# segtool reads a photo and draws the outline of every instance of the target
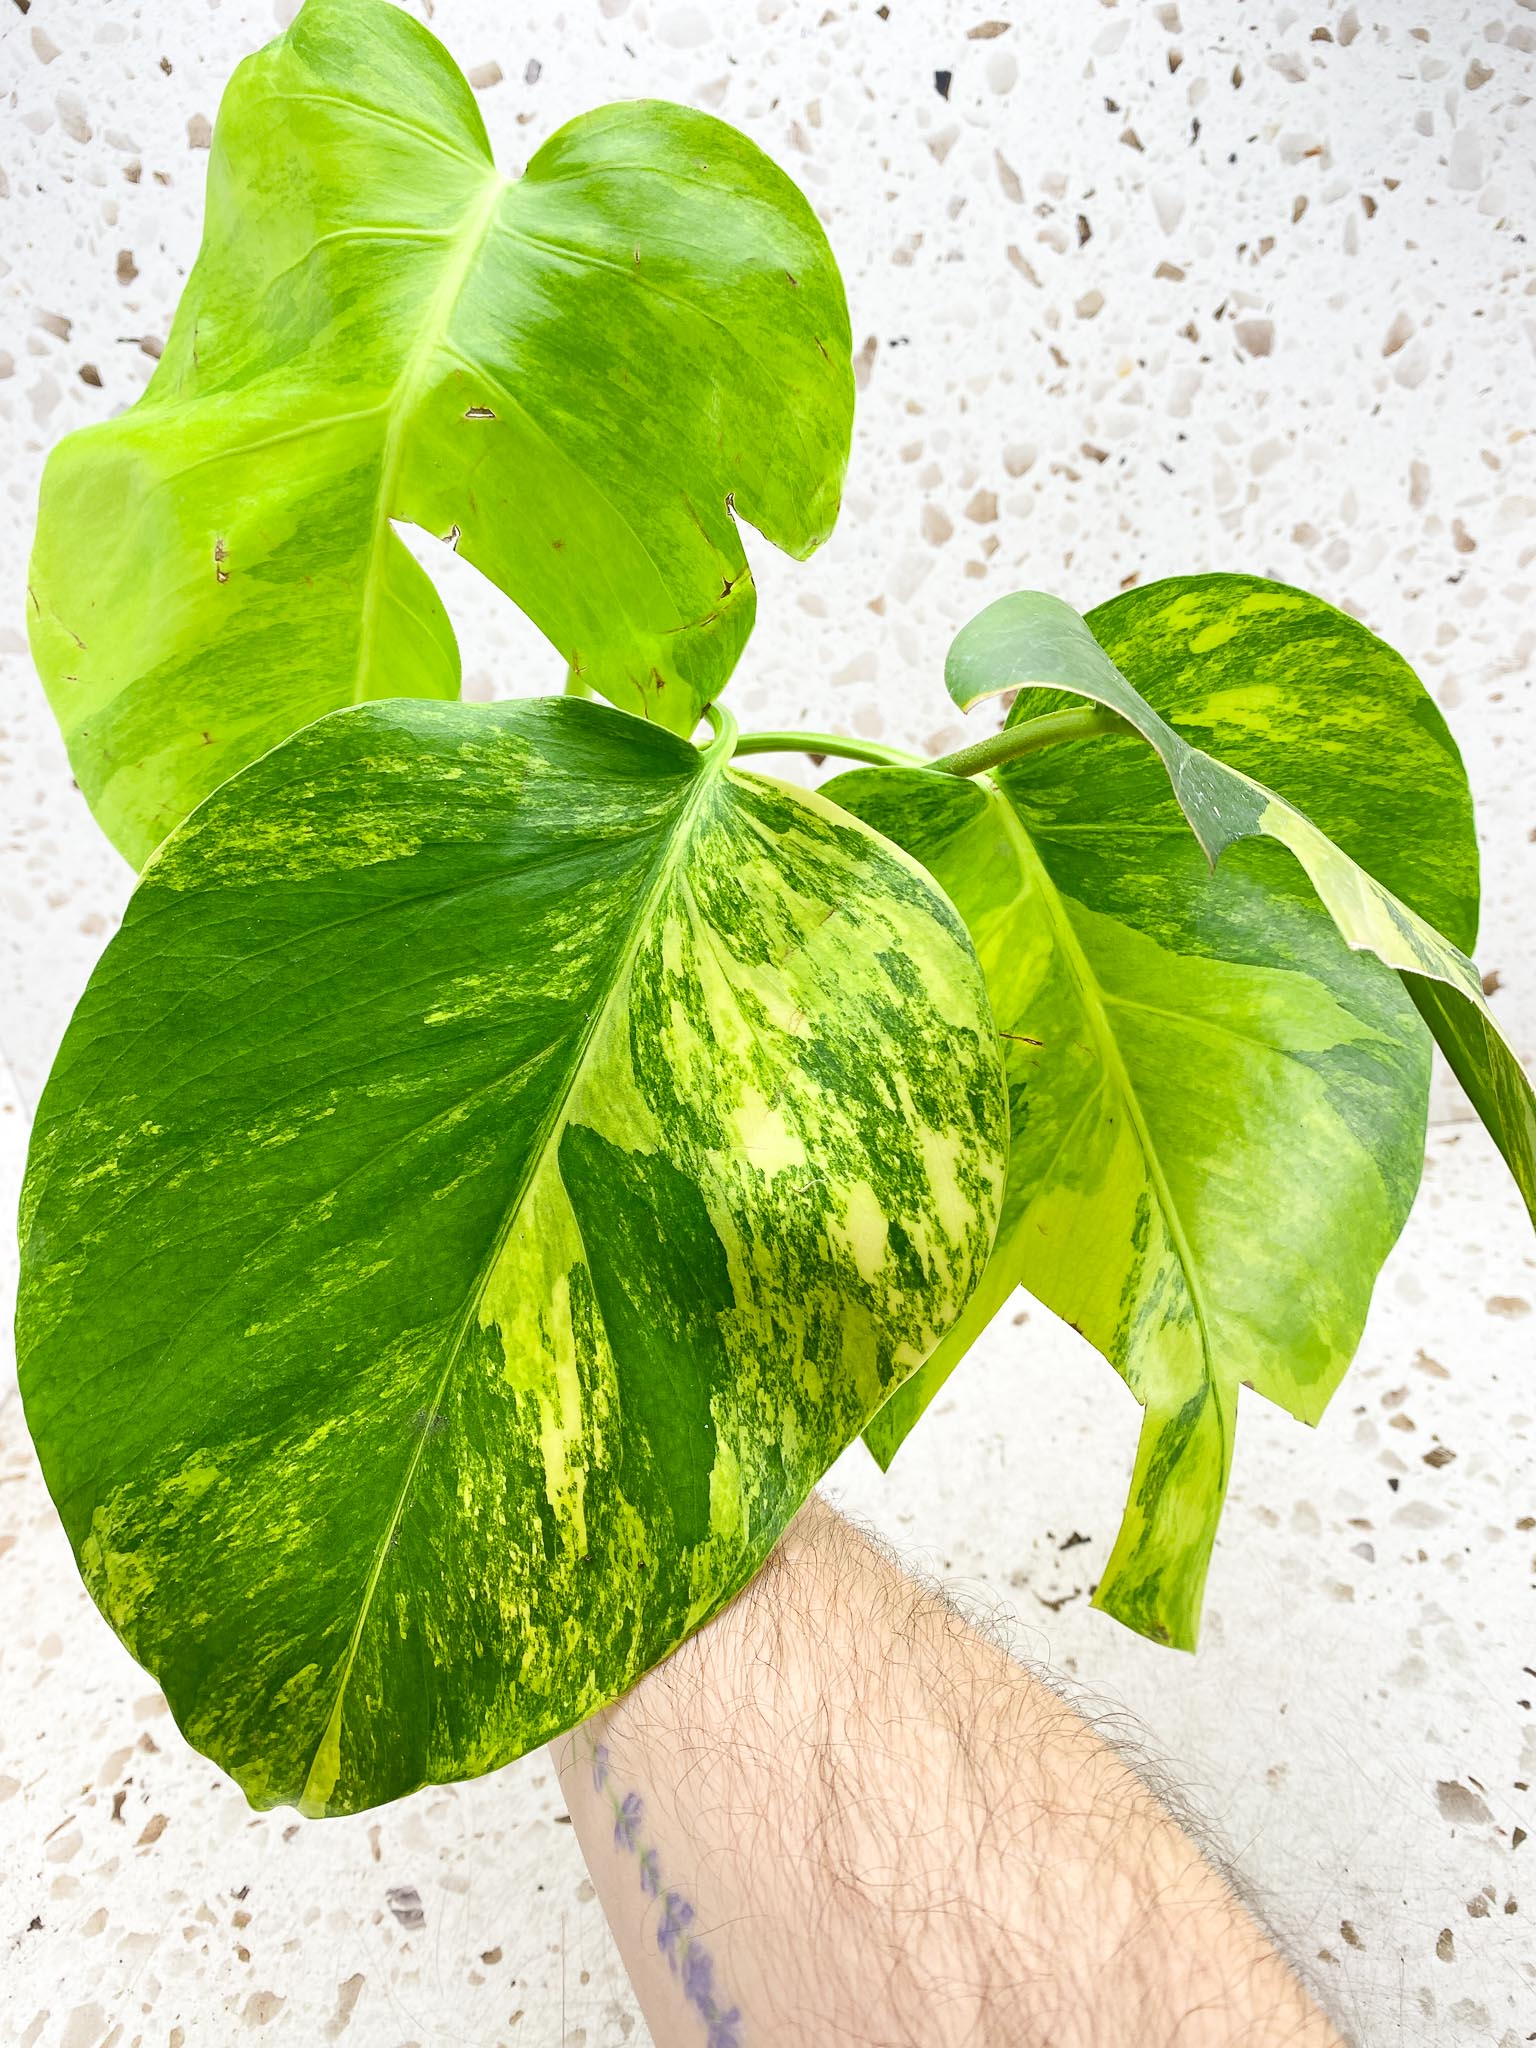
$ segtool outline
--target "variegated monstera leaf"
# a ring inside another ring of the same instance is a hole
[[[149,390],[127,413],[64,439],[45,469],[30,586],[31,641],[81,787],[106,832],[136,866],[192,806],[238,768],[324,712],[367,699],[457,696],[459,656],[443,604],[390,523],[408,521],[452,544],[516,602],[599,695],[686,735],[729,677],[753,624],[755,595],[733,510],[794,556],[810,554],[835,522],[851,427],[853,385],[844,291],[822,230],[797,187],[743,136],[709,115],[652,100],[613,105],[570,122],[511,180],[496,170],[474,94],[441,45],[392,0],[308,0],[287,32],[239,67],[225,94],[212,144],[204,241]]]
[[[236,1775],[253,1802],[341,1813],[500,1765],[614,1697],[748,1580],[814,1481],[958,1316],[989,1255],[1002,1188],[1007,1123],[1001,1069],[981,972],[957,915],[917,865],[826,802],[729,767],[729,738],[703,752],[641,720],[570,698],[479,708],[396,702],[325,717],[221,787],[154,858],[77,1011],[40,1107],[24,1198],[20,1360],[28,1422],[88,1587],[110,1622],[160,1682],[188,1738]]]
[[[1241,1383],[1316,1423],[1355,1351],[1375,1277],[1409,1210],[1420,1174],[1430,1052],[1416,1003],[1479,1104],[1529,1200],[1536,1191],[1530,1088],[1494,1027],[1464,948],[1476,936],[1477,862],[1467,781],[1443,720],[1405,662],[1354,621],[1304,593],[1253,577],[1209,575],[1131,591],[1082,620],[1058,600],[1028,593],[998,601],[962,632],[947,677],[961,706],[1016,687],[1009,730],[1041,737],[1086,699],[1118,715],[1120,733],[1049,746],[974,778],[883,768],[837,778],[828,791],[921,859],[951,895],[977,942],[1007,1054],[1012,1134],[1005,1212],[988,1272],[959,1326],[865,1432],[885,1464],[971,1343],[1019,1284],[1080,1329],[1120,1370],[1146,1409],[1130,1504],[1095,1599],[1144,1634],[1191,1648],[1229,1465]]]

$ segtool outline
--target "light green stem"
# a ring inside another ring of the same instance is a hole
[[[712,703],[706,706],[704,714],[711,728],[712,737],[707,747],[703,749],[706,759],[713,761],[723,755],[728,761],[738,749],[738,730],[737,723],[732,713]]]
[[[1057,744],[1134,730],[1119,714],[1097,705],[1055,712],[1001,732],[964,749],[931,761],[878,742],[822,733],[774,732],[744,734],[736,741],[735,758],[761,753],[802,752],[843,758],[875,765],[922,768],[964,777],[987,771],[1013,759]]]
[[[564,691],[569,696],[588,700],[595,698],[595,693],[576,670],[568,668]]]
[[[927,764],[934,770],[963,777],[983,773],[1026,754],[1058,744],[1134,730],[1120,715],[1104,707],[1087,706],[1051,713],[1018,726],[1010,727],[973,745]]]
[[[917,756],[876,742],[829,734],[801,732],[767,732],[741,735],[736,745],[736,758],[755,754],[801,752],[844,758],[873,765],[919,767],[930,765]]]

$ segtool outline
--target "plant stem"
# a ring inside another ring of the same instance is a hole
[[[824,733],[774,732],[743,734],[736,742],[735,757],[781,752],[805,752],[885,766],[917,767],[964,777],[980,773],[1027,754],[1057,744],[1134,730],[1118,713],[1095,704],[1056,712],[1001,732],[960,751],[931,761],[877,742]]]
[[[568,667],[567,676],[563,692],[569,696],[584,699],[593,699],[595,694],[591,687],[586,684],[578,672]]]
[[[928,763],[933,770],[959,776],[979,774],[1027,754],[1057,744],[1135,730],[1118,713],[1098,705],[1053,712],[1019,726],[1011,727],[971,746]]]
[[[802,752],[839,757],[874,765],[924,767],[930,765],[918,756],[872,741],[819,733],[795,732],[768,732],[742,735],[736,743],[735,757],[767,753]]]
[[[731,712],[711,703],[705,707],[704,714],[710,725],[712,736],[708,745],[703,749],[706,759],[712,761],[722,754],[728,761],[737,749],[738,731],[737,722]]]

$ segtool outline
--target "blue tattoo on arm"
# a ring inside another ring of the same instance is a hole
[[[593,1788],[606,1795],[614,1817],[614,1848],[637,1857],[641,1891],[660,1902],[661,1913],[656,1932],[657,1947],[680,1984],[684,1997],[707,2027],[705,2048],[742,2048],[741,2015],[735,2004],[728,2007],[714,1985],[714,1960],[692,1928],[696,1912],[689,1900],[664,1884],[657,1851],[644,1837],[645,1815],[641,1796],[632,1789],[620,1797],[614,1789],[607,1745],[598,1743],[592,1757]]]

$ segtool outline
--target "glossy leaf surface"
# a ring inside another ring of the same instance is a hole
[[[1087,757],[1095,747],[1147,751],[1134,739],[1052,749],[1014,773],[966,781],[919,771],[869,771],[837,781],[835,796],[925,861],[966,919],[979,950],[1007,1057],[1012,1143],[1002,1221],[985,1277],[954,1331],[864,1432],[883,1465],[996,1312],[1020,1284],[1087,1337],[1120,1371],[1147,1411],[1131,1506],[1096,1598],[1124,1621],[1159,1640],[1193,1648],[1207,1567],[1229,1472],[1242,1381],[1315,1422],[1355,1351],[1376,1273],[1408,1213],[1419,1176],[1429,1073],[1428,1040],[1394,975],[1346,948],[1303,878],[1276,848],[1234,849],[1214,876],[1170,798],[1125,810],[1101,803]],[[1086,797],[1087,818],[1057,804]]]
[[[1150,687],[1202,665],[1206,693],[1252,691],[1247,717],[1262,729],[1272,714],[1263,700],[1285,687],[1271,675],[1267,692],[1254,670],[1267,664],[1293,669],[1297,691],[1306,694],[1305,666],[1322,662],[1322,690],[1346,691],[1358,635],[1406,674],[1406,665],[1343,616],[1297,590],[1251,578],[1207,577],[1152,585],[1094,613],[1092,626],[1059,601],[1033,592],[1000,599],[962,631],[951,650],[946,678],[958,703],[1019,688],[1008,723],[1025,723],[1065,701],[1086,697],[1120,712],[1158,753],[1183,813],[1213,861],[1238,840],[1258,836],[1280,842],[1295,856],[1348,943],[1395,967],[1482,1116],[1536,1219],[1536,1095],[1488,1009],[1477,970],[1449,932],[1469,946],[1475,933],[1475,866],[1460,762],[1439,713],[1421,690],[1415,713],[1419,735],[1368,715],[1342,720],[1350,751],[1337,766],[1360,785],[1374,779],[1384,793],[1379,824],[1364,828],[1352,812],[1352,829],[1339,844],[1304,811],[1255,777],[1189,743],[1115,665],[1106,644]],[[1462,784],[1463,836],[1443,849],[1435,831],[1453,815],[1440,783],[1453,767]],[[1318,611],[1333,621],[1334,658],[1317,646]],[[1259,739],[1256,750],[1284,763],[1280,728]],[[1317,787],[1331,779],[1313,769]]]
[[[240,66],[225,95],[213,141],[203,246],[151,385],[130,412],[62,441],[46,468],[31,581],[31,640],[82,787],[107,832],[135,865],[218,782],[322,712],[368,698],[458,695],[458,651],[437,594],[390,525],[408,520],[447,540],[520,605],[597,693],[685,734],[727,680],[751,629],[755,595],[732,509],[793,555],[809,554],[834,523],[848,447],[853,392],[845,298],[824,234],[795,185],[743,136],[710,116],[653,100],[614,105],[572,121],[511,181],[494,168],[475,97],[440,43],[389,0],[308,0],[288,32]]]
[[[29,1424],[87,1584],[109,1621],[160,1682],[187,1737],[236,1775],[253,1802],[340,1813],[497,1766],[609,1701],[746,1582],[814,1481],[953,1321],[985,1264],[1001,1199],[1006,1121],[1000,1064],[978,964],[956,914],[921,871],[845,814],[603,706],[558,699],[480,707],[395,703],[324,718],[223,786],[154,858],[77,1011],[39,1110],[25,1196],[19,1357]]]
[[[1245,1380],[1304,1420],[1316,1421],[1352,1355],[1378,1266],[1402,1222],[1418,1176],[1426,1077],[1423,1042],[1390,976],[1341,944],[1311,886],[1274,845],[1234,846],[1212,875],[1172,800],[1159,758],[1130,735],[1050,748],[975,786],[932,775],[841,777],[830,790],[928,863],[972,925],[1007,1042],[1014,1133],[1006,1211],[989,1273],[956,1331],[865,1432],[885,1463],[981,1329],[1019,1281],[1078,1326],[1118,1365],[1148,1407],[1130,1510],[1098,1601],[1144,1632],[1189,1645],[1228,1465],[1238,1382]],[[1476,851],[1464,774],[1442,721],[1406,664],[1356,623],[1304,594],[1253,578],[1212,576],[1149,587],[1094,612],[1092,651],[1079,647],[1076,617],[1049,600],[1004,601],[1055,631],[1029,635],[1022,665],[1090,687],[1021,694],[1010,722],[1023,725],[1090,695],[1151,725],[1189,789],[1210,791],[1216,827],[1237,808],[1179,735],[1195,734],[1231,762],[1282,783],[1338,841],[1467,944],[1475,933]],[[963,702],[1000,685],[967,628],[950,672]],[[1145,700],[1112,669],[1099,642],[1148,685]]]

